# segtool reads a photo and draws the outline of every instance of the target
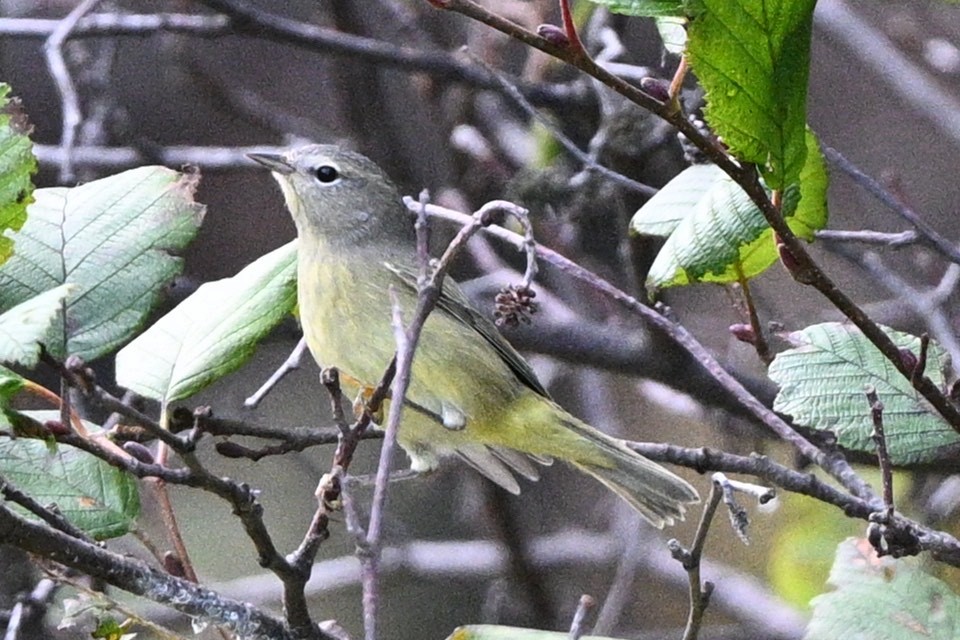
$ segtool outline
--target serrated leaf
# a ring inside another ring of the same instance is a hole
[[[567,640],[571,637],[569,633],[538,630],[534,629],[484,624],[467,625],[456,628],[446,640]],[[580,636],[581,640],[614,640],[610,637],[586,635]]]
[[[58,445],[53,454],[43,441],[23,437],[15,439],[0,438],[0,476],[44,505],[53,504],[67,520],[96,539],[101,540],[125,535],[139,513],[140,504],[136,480],[131,476],[86,452],[67,445]],[[40,421],[60,419],[56,411],[32,411],[22,413],[32,419]],[[89,431],[97,431],[98,427],[90,423],[84,423]],[[30,518],[37,517],[24,512]]]
[[[34,367],[39,360],[40,344],[48,336],[51,325],[61,315],[63,299],[76,289],[74,285],[67,283],[28,299],[4,313],[0,317],[0,362],[8,364],[18,364],[28,367]]]
[[[697,282],[727,283],[758,276],[777,260],[777,254],[772,231],[759,209],[736,183],[714,165],[694,165],[682,172],[655,195],[636,213],[631,222],[631,233],[669,236],[649,271],[647,284],[656,287],[676,286]],[[816,136],[809,131],[806,136],[810,151],[800,178],[800,185],[787,190],[782,209],[788,225],[800,237],[812,241],[814,231],[823,227],[827,218],[826,200],[827,174]]]
[[[783,190],[796,181],[807,153],[804,136],[811,27],[815,0],[697,0],[687,31],[687,54],[693,69],[706,92],[706,118],[714,132],[719,135],[739,160],[757,164],[770,189]]]
[[[960,599],[941,581],[923,572],[917,558],[894,559],[889,556],[880,558],[865,539],[849,538],[838,546],[829,581],[835,591],[817,596],[811,602],[814,611],[803,640],[835,640],[839,638],[882,640],[952,640],[960,636]]]
[[[204,285],[119,352],[116,359],[117,383],[143,396],[166,403],[186,398],[239,367],[251,356],[259,340],[293,309],[296,301],[296,244],[295,240],[260,258],[232,277]]]
[[[27,205],[32,201],[33,185],[31,179],[37,168],[36,160],[32,152],[32,143],[29,137],[32,129],[18,99],[9,97],[10,87],[0,82],[0,265],[7,261],[13,253],[14,240],[5,235],[9,230],[16,231],[20,230],[27,218]]]
[[[0,308],[7,308],[68,281],[78,288],[67,300],[65,331],[51,332],[44,344],[55,356],[77,355],[89,360],[104,355],[122,344],[138,329],[160,297],[162,288],[182,269],[182,260],[169,253],[181,250],[193,238],[205,212],[192,198],[199,177],[156,166],[134,169],[73,188],[38,189],[35,193],[35,201],[29,208],[29,218],[18,236],[18,252],[0,271]]]
[[[605,6],[612,12],[626,15],[651,17],[668,16],[684,16],[684,0],[591,0],[592,2]]]
[[[892,463],[899,465],[930,463],[952,452],[960,442],[960,435],[944,422],[887,358],[854,326],[840,323],[822,323],[790,334],[788,338],[795,347],[777,354],[768,371],[770,378],[781,387],[772,405],[775,411],[789,415],[800,425],[835,433],[840,446],[852,450],[873,453],[877,449],[871,437],[873,426],[871,414],[864,390],[866,385],[872,385],[884,405],[883,418],[887,446]],[[942,388],[950,362],[949,356],[936,342],[930,341],[925,372],[934,384]],[[920,351],[920,338],[889,329],[884,330],[897,346],[918,355]]]

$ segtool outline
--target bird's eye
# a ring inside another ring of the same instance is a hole
[[[315,175],[320,182],[329,184],[337,180],[341,176],[335,166],[327,165],[322,165],[315,169]]]

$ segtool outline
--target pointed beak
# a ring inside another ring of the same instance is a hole
[[[278,174],[286,175],[290,174],[294,171],[294,167],[281,155],[277,154],[263,153],[250,153],[246,155],[259,164]]]

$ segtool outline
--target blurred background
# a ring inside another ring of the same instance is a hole
[[[162,159],[173,148],[199,165],[203,177],[197,199],[209,206],[205,224],[185,256],[184,274],[171,288],[167,309],[204,281],[224,278],[295,235],[271,176],[246,161],[224,162],[210,148],[290,145],[310,141],[342,143],[376,159],[409,195],[429,188],[434,202],[468,212],[497,197],[530,207],[540,241],[638,296],[658,244],[626,236],[627,223],[645,196],[584,168],[555,138],[558,131],[618,173],[657,188],[687,165],[675,132],[554,60],[423,0],[243,2],[242,6],[324,28],[312,41],[284,39],[262,25],[214,19],[234,3],[210,1],[100,2],[94,13],[130,15],[170,12],[206,16],[192,32],[165,29],[71,40],[66,48],[85,119],[79,133],[75,176],[64,177],[57,161],[64,113],[46,64],[42,42],[75,1],[0,1],[0,80],[10,84],[31,118],[41,166],[37,186],[75,183]],[[388,512],[383,607],[385,639],[444,638],[462,623],[490,622],[566,630],[582,593],[597,599],[597,633],[636,638],[679,637],[687,612],[686,576],[664,549],[669,536],[689,545],[697,519],[661,533],[646,527],[599,486],[556,464],[517,498],[503,494],[471,471],[453,467],[393,486]],[[948,239],[958,237],[956,159],[960,142],[960,9],[945,2],[820,2],[815,21],[808,120],[822,140],[889,187]],[[788,462],[793,454],[758,430],[696,365],[598,295],[545,268],[537,284],[542,307],[531,326],[506,331],[563,406],[594,425],[628,439],[714,447],[737,453],[764,452]],[[710,535],[704,577],[718,584],[702,638],[800,638],[809,598],[821,591],[837,543],[865,526],[806,499],[783,495],[775,509],[760,512],[752,504],[749,548],[719,518]],[[880,272],[863,270],[864,253],[817,242],[812,251],[843,288],[883,323],[915,334],[929,329],[930,317],[903,300],[941,288],[936,302],[948,336],[956,328],[955,273],[926,249],[875,250]],[[328,403],[311,362],[284,380],[255,411],[243,410],[242,403],[286,357],[300,336],[293,318],[269,338],[249,365],[188,405],[210,404],[216,415],[276,426],[329,425]],[[201,580],[231,596],[278,607],[278,582],[258,568],[253,549],[226,505],[206,495],[173,487],[179,513]],[[281,550],[297,546],[314,510],[313,488],[329,466],[333,448],[253,462],[224,461],[205,443],[211,468],[261,489],[269,525]],[[703,284],[663,294],[673,313],[767,404],[775,392],[752,348],[733,339],[727,326],[744,320],[736,292]],[[588,47],[634,77],[671,78],[678,58],[665,53],[653,21],[614,15],[584,0],[574,3]],[[357,566],[352,542],[339,523],[321,551],[311,588],[316,618],[336,618],[354,638],[362,634]],[[763,320],[793,330],[839,315],[775,264],[752,288]],[[908,226],[840,171],[832,170],[829,228],[900,232]],[[477,238],[456,273],[483,310],[501,286],[517,281],[522,263],[516,252]],[[489,0],[483,5],[531,29],[559,21],[554,0]],[[31,586],[22,557],[0,546],[0,600]],[[353,473],[374,471],[378,445],[364,443]],[[917,475],[898,483],[921,498],[936,479]],[[692,112],[701,102],[692,77],[683,98]],[[679,470],[706,495],[709,481],[689,470]],[[185,625],[181,618],[161,611],[150,614],[170,625]],[[130,149],[130,158],[117,161],[103,147]],[[369,503],[370,487],[355,488],[361,506]],[[117,547],[142,555],[136,544],[121,542]],[[146,504],[143,528],[154,527]],[[891,291],[889,273],[903,280]],[[111,362],[97,363],[109,377]]]

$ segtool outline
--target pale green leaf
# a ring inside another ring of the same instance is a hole
[[[162,288],[182,269],[182,260],[170,254],[183,248],[194,236],[204,214],[204,207],[192,201],[198,177],[155,166],[134,169],[73,188],[38,189],[35,193],[35,201],[29,208],[29,218],[17,238],[18,251],[0,271],[0,308],[8,308],[68,281],[78,288],[67,299],[66,322],[44,342],[48,349],[59,358],[71,353],[89,360],[105,354],[122,344],[138,329],[160,297]]]
[[[125,535],[138,515],[140,506],[137,484],[133,477],[86,452],[67,445],[57,445],[53,453],[42,440],[22,437],[16,439],[0,438],[0,476],[43,505],[54,505],[67,520],[96,539],[100,540]],[[40,422],[60,419],[56,411],[25,412],[24,415]],[[98,431],[96,425],[84,423],[90,432]]]
[[[0,361],[9,364],[18,364],[29,367],[35,366],[38,362],[41,342],[49,335],[50,328],[56,318],[61,317],[64,298],[77,289],[74,285],[67,283],[33,297],[23,302],[0,315]]]
[[[9,259],[13,252],[14,239],[5,235],[8,230],[17,231],[22,227],[27,217],[26,206],[32,201],[33,185],[30,177],[36,172],[37,163],[32,151],[32,143],[29,136],[32,131],[18,99],[9,97],[10,86],[0,83],[0,265]]]
[[[683,285],[700,281],[722,283],[736,282],[742,277],[748,279],[760,274],[776,261],[777,253],[772,231],[759,209],[735,182],[714,165],[695,165],[688,168],[668,183],[637,212],[631,222],[631,233],[669,237],[648,272],[648,285],[656,287]],[[814,231],[825,226],[827,217],[826,200],[827,176],[816,136],[808,131],[806,139],[810,149],[798,186],[792,185],[784,195],[783,213],[790,228],[801,238],[813,240]]]
[[[834,433],[840,445],[851,450],[873,453],[877,448],[871,437],[873,426],[870,408],[865,396],[865,387],[872,384],[884,406],[883,419],[887,446],[892,462],[899,465],[926,463],[954,455],[960,443],[960,435],[941,419],[909,382],[855,326],[838,323],[822,323],[790,334],[789,340],[795,347],[777,354],[768,371],[770,378],[781,387],[774,401],[774,410],[790,416],[800,425]],[[925,373],[934,384],[942,388],[950,362],[948,354],[932,340],[929,345]],[[915,336],[887,329],[887,334],[900,349],[919,355],[921,342]]]
[[[869,542],[863,539],[850,538],[839,544],[828,581],[836,590],[818,596],[811,601],[814,611],[803,640],[860,640],[953,640],[960,636],[960,600],[944,582],[923,572],[918,558],[893,559],[889,556],[879,558]]]
[[[757,164],[769,188],[781,191],[796,182],[807,153],[804,137],[811,28],[815,0],[698,0],[692,3],[692,16],[687,29],[687,54],[693,69],[706,92],[708,123],[740,160]]]
[[[296,244],[295,240],[260,258],[232,277],[204,285],[119,352],[116,359],[117,383],[143,396],[166,403],[189,397],[243,364],[252,354],[259,340],[293,309],[296,299]]]
[[[687,168],[672,179],[645,203],[632,218],[630,225],[631,232],[638,235],[650,235],[668,237],[697,207],[715,185],[729,179],[719,168],[711,164],[697,164]]]

